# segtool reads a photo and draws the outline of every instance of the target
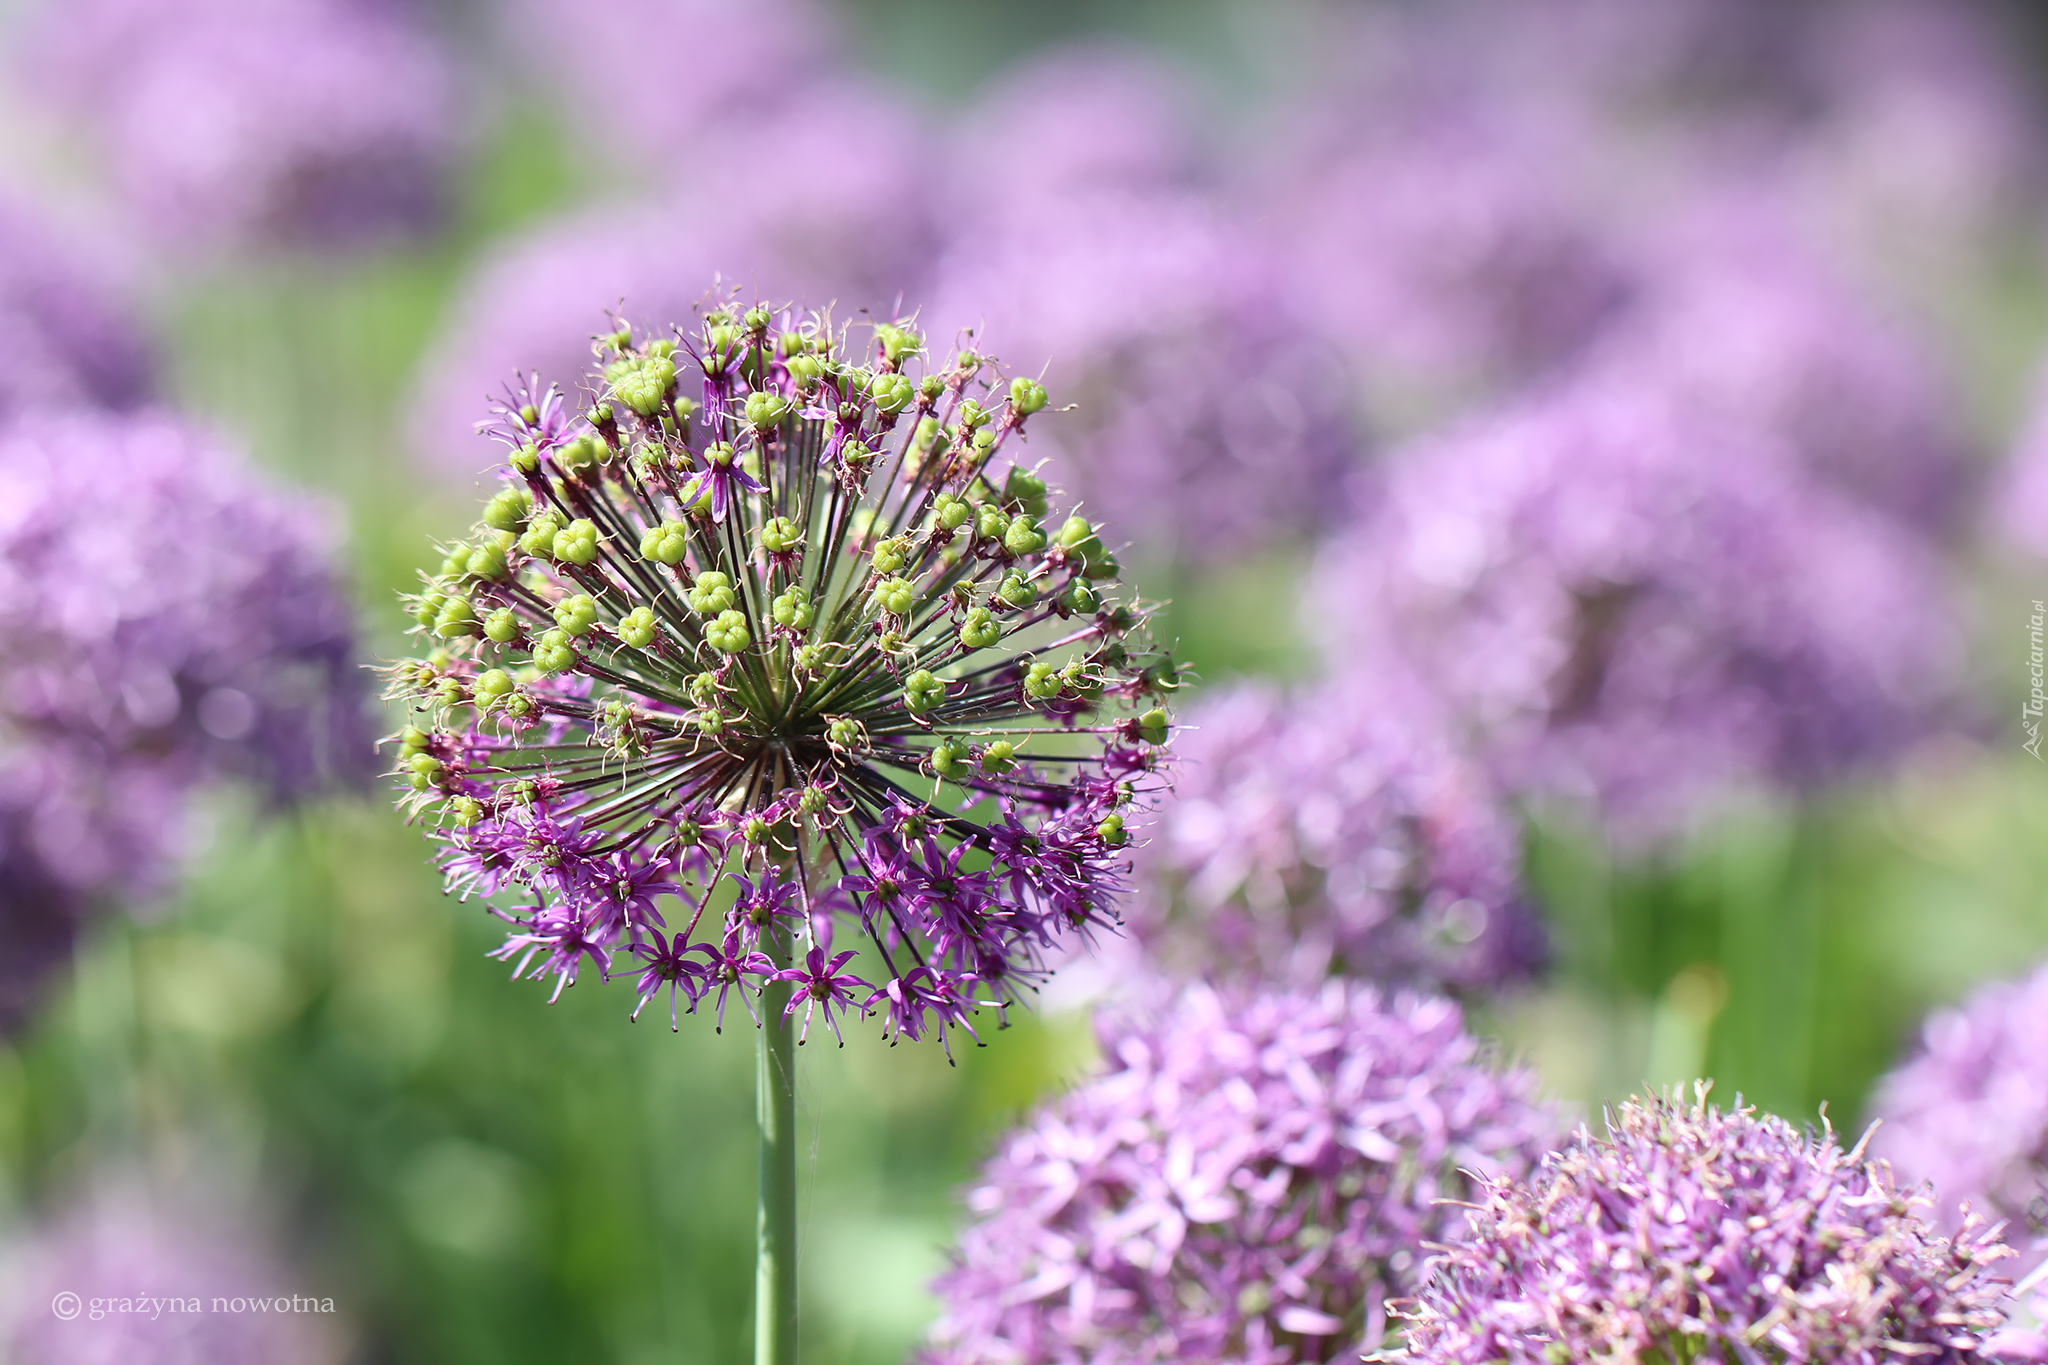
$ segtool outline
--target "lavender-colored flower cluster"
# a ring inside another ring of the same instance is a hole
[[[147,341],[86,253],[67,249],[59,228],[22,200],[0,195],[0,423],[31,409],[48,407],[126,409],[145,399],[151,388],[153,361]]]
[[[318,1365],[339,1359],[341,1343],[333,1298],[306,1298],[244,1228],[230,1226],[215,1208],[205,1213],[149,1197],[128,1186],[112,1182],[99,1194],[34,1227],[11,1247],[0,1243],[0,1356],[25,1365]]]
[[[175,861],[187,796],[199,784],[226,777],[252,778],[276,801],[302,796],[337,774],[362,773],[369,748],[348,610],[328,558],[330,531],[313,509],[265,487],[210,439],[161,414],[25,418],[0,435],[0,466],[11,494],[0,508],[0,631],[10,643],[0,673],[0,930],[9,940],[5,1007],[11,1012],[36,973],[24,969],[60,953],[93,895],[155,891]]]
[[[1579,1360],[1820,1361],[1867,1365],[1904,1360],[1974,1362],[1998,1324],[2005,1283],[1987,1272],[2010,1252],[1995,1235],[1975,1226],[1943,1239],[1881,1165],[1838,1146],[1831,1131],[1801,1133],[1780,1118],[1710,1106],[1703,1085],[1694,1104],[1673,1096],[1626,1103],[1608,1116],[1608,1137],[1582,1132],[1528,1179],[1490,1179],[1470,1216],[1470,1233],[1441,1249],[1407,1318],[1405,1360],[1434,1365],[1546,1365]]]
[[[1102,145],[1091,125],[1066,117],[1073,106],[1127,104],[1136,93],[1119,80],[1125,64],[1074,57],[1007,87],[972,122],[964,162],[1001,168],[956,227],[955,246],[940,262],[932,291],[944,316],[987,320],[973,340],[1071,396],[1079,409],[1054,442],[1050,472],[1079,502],[1129,535],[1145,559],[1206,560],[1259,547],[1319,523],[1329,510],[1328,488],[1346,469],[1353,451],[1329,350],[1279,291],[1280,267],[1273,245],[1215,198],[1173,178],[1176,153],[1169,108],[1157,108],[1141,136]],[[1041,129],[1069,139],[1021,159],[1003,153]]]
[[[133,221],[177,246],[267,243],[345,245],[423,229],[440,209],[442,172],[455,135],[453,71],[417,13],[375,0],[70,0],[47,6],[27,28],[17,57],[30,87],[83,131],[104,157]]]
[[[1956,1009],[1938,1011],[1925,1022],[1917,1053],[1878,1084],[1873,1107],[1880,1121],[1872,1146],[1906,1178],[1931,1182],[1944,1226],[1959,1226],[1965,1204],[1986,1217],[2005,1220],[2016,1244],[2028,1247],[2023,1269],[2037,1261],[2042,1247],[2029,1245],[2048,1229],[2048,1068],[2042,1067],[2040,1041],[2048,1027],[2048,968],[2023,980],[1989,986]]]
[[[1342,662],[1365,669],[1379,656],[1402,658],[1437,686],[1511,790],[1560,792],[1598,800],[1618,830],[1639,835],[1665,830],[1709,794],[1761,781],[1805,785],[1891,751],[1920,732],[1954,665],[1954,620],[1940,563],[1918,535],[1808,479],[1768,431],[1719,419],[1705,406],[1592,377],[1415,447],[1392,461],[1363,519],[1325,551],[1312,584],[1306,627]]]
[[[2000,477],[1998,495],[1992,502],[1991,517],[1994,529],[2006,543],[2034,557],[2048,559],[2048,369],[2037,377],[2033,408]]]
[[[1026,1365],[1031,1362],[1232,1361],[1253,1365],[1346,1359],[1382,1340],[1388,1299],[1413,1290],[1428,1243],[1449,1234],[1463,1218],[1453,1203],[1472,1194],[1469,1172],[1507,1177],[1525,1174],[1558,1135],[1557,1119],[1536,1101],[1533,1075],[1492,1067],[1450,1002],[1335,981],[1311,991],[1221,992],[1195,984],[1147,1018],[1105,1017],[1100,1027],[1104,1069],[1006,1137],[968,1201],[976,1220],[962,1235],[954,1268],[934,1286],[945,1306],[925,1357],[935,1365]]]
[[[1495,989],[1528,975],[1546,956],[1543,928],[1518,891],[1519,834],[1484,772],[1463,756],[1417,685],[1396,685],[1382,672],[1369,681],[1353,676],[1288,695],[1248,685],[1206,698],[1189,712],[1179,745],[1175,799],[1160,812],[1138,866],[1151,885],[1127,910],[1126,926],[1156,959],[1178,969],[1309,982],[1331,973],[1405,985]]]

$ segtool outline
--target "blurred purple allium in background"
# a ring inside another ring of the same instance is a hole
[[[658,173],[681,169],[722,141],[758,154],[782,145],[762,135],[760,123],[828,78],[838,37],[829,10],[800,0],[615,0],[598,6],[578,0],[517,0],[500,11],[504,39],[531,74],[525,78],[557,92],[597,153]],[[887,130],[841,129],[850,143]],[[819,156],[806,169],[829,170],[829,157]]]
[[[146,399],[152,386],[153,356],[137,321],[129,316],[116,288],[90,254],[65,237],[65,229],[22,200],[0,192],[0,422],[33,408],[129,408]]]
[[[10,643],[0,675],[0,931],[9,943],[0,1015],[20,1005],[33,973],[15,971],[17,934],[41,963],[60,952],[89,897],[157,891],[179,855],[186,801],[193,787],[222,778],[252,779],[274,803],[308,795],[334,776],[365,775],[370,744],[348,607],[330,557],[335,536],[316,509],[270,488],[211,439],[162,414],[25,418],[0,435],[0,470],[11,493],[0,511],[0,628]]]
[[[1931,345],[1891,309],[1846,279],[1785,221],[1785,208],[1760,186],[1747,186],[1675,216],[1644,251],[1648,277],[1637,305],[1604,336],[1592,362],[1612,383],[1669,393],[1717,423],[1748,423],[1771,435],[1783,451],[1842,493],[1930,531],[1947,530],[1967,478],[1968,457],[1958,400]]]
[[[1491,990],[1528,975],[1545,957],[1544,928],[1518,892],[1519,832],[1482,770],[1463,757],[1418,684],[1398,684],[1379,668],[1290,694],[1248,685],[1206,697],[1187,714],[1178,747],[1176,798],[1160,811],[1139,862],[1142,890],[1126,911],[1126,927],[1154,957],[1172,969],[1307,982],[1331,973],[1402,985]]]
[[[1926,1020],[1916,1054],[1879,1083],[1872,1108],[1880,1121],[1872,1149],[1891,1162],[1903,1179],[1930,1182],[1939,1200],[1939,1219],[1946,1228],[1959,1227],[1965,1203],[1984,1218],[2006,1220],[2008,1237],[2025,1251],[2021,1271],[2040,1260],[2037,1240],[2048,1227],[2048,1067],[2042,1066],[2042,1039],[2048,1036],[2048,967],[2023,980],[1986,986],[1958,1008],[1939,1010]]]
[[[2048,559],[2048,367],[2044,367],[2035,380],[2034,404],[1998,482],[1998,495],[1990,503],[1991,528],[2006,542],[2038,558]]]
[[[343,247],[417,232],[431,225],[441,208],[443,175],[458,131],[453,72],[419,11],[404,0],[68,0],[46,5],[28,26],[13,59],[26,85],[78,131],[104,162],[132,222],[176,247],[229,247],[255,243]]]
[[[1710,1106],[1703,1085],[1694,1104],[1677,1096],[1629,1101],[1608,1115],[1606,1138],[1581,1132],[1528,1179],[1489,1180],[1467,1231],[1433,1260],[1409,1319],[1404,1359],[1436,1365],[1541,1365],[1590,1360],[1785,1360],[1870,1365],[1896,1360],[1969,1363],[1999,1324],[2006,1283],[1986,1272],[2010,1252],[1994,1235],[1973,1227],[1951,1243],[1923,1218],[1920,1204],[1897,1190],[1886,1167],[1840,1148],[1830,1130],[1802,1133],[1778,1117]]]
[[[805,298],[833,304],[843,320],[866,308],[888,317],[927,261],[931,238],[929,191],[920,170],[924,148],[910,113],[878,90],[856,82],[828,82],[773,112],[759,131],[765,141],[815,146],[798,175],[784,156],[762,156],[751,138],[706,151],[685,189],[650,202],[601,210],[545,225],[487,255],[460,292],[419,381],[411,437],[422,453],[466,476],[499,462],[503,451],[477,431],[476,416],[515,377],[538,371],[543,384],[560,383],[572,402],[586,403],[591,338],[611,330],[604,309],[641,327],[689,322],[714,277],[764,299]]]
[[[341,1339],[333,1298],[306,1298],[309,1286],[296,1283],[244,1228],[233,1226],[210,1201],[205,1212],[150,1197],[129,1185],[109,1181],[92,1197],[27,1230],[12,1245],[0,1244],[0,1357],[22,1365],[320,1365],[340,1358]],[[67,1319],[55,1311],[61,1294],[76,1296],[76,1313]],[[248,1308],[252,1297],[271,1300],[262,1311]],[[279,1295],[289,1304],[297,1292],[296,1309],[277,1309]],[[164,1301],[134,1307],[136,1296]],[[229,1301],[215,1312],[215,1297]],[[245,1311],[231,1311],[238,1298]]]
[[[944,1306],[925,1358],[948,1365],[1054,1362],[1231,1361],[1254,1365],[1345,1359],[1381,1341],[1388,1298],[1414,1290],[1427,1241],[1442,1239],[1464,1216],[1445,1202],[1470,1195],[1468,1173],[1523,1175],[1560,1134],[1559,1120],[1536,1100],[1532,1073],[1496,1069],[1450,1002],[1333,980],[1312,991],[1244,994],[1197,984],[1140,1017],[1101,1016],[1102,1071],[1040,1111],[1005,1140],[966,1201],[976,1221],[964,1230],[953,1267],[935,1286]]]
[[[1895,750],[1921,732],[1952,679],[1956,625],[1943,567],[1920,537],[1806,477],[1775,435],[1642,386],[1594,380],[1562,388],[1413,447],[1389,461],[1358,523],[1324,551],[1311,583],[1306,626],[1343,667],[1371,669],[1380,658],[1403,658],[1438,689],[1509,789],[1596,800],[1625,842],[1668,831],[1704,797],[1762,781],[1804,786]]]
[[[972,343],[1002,358],[1014,372],[1036,374],[1078,408],[1050,441],[1049,476],[1138,547],[1139,557],[1213,561],[1315,526],[1329,507],[1331,482],[1349,466],[1353,451],[1338,374],[1324,341],[1282,295],[1280,264],[1272,243],[1183,176],[1196,139],[1176,130],[1171,84],[1165,73],[1114,51],[1072,53],[1017,75],[968,118],[960,155],[962,212],[932,288],[933,316],[985,321]],[[1076,111],[1127,111],[1138,126],[1104,136]]]

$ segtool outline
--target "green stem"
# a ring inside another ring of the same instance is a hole
[[[792,983],[780,981],[764,985],[759,1003],[762,1013],[757,1054],[757,1113],[759,1136],[755,1365],[795,1365],[797,1338],[797,1291],[795,1061],[792,1024],[784,1017]],[[763,933],[763,948],[779,967],[787,967],[791,957],[787,930],[776,925]]]

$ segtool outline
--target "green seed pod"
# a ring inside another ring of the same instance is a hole
[[[445,769],[445,764],[439,759],[428,753],[417,753],[410,758],[407,765],[414,774],[427,778],[431,781],[440,776]]]
[[[1014,608],[1025,609],[1031,607],[1039,600],[1039,590],[1035,585],[1013,571],[1004,578],[997,592],[997,597]]]
[[[910,546],[906,537],[894,537],[877,542],[871,554],[871,566],[875,573],[882,575],[898,574],[908,562]]]
[[[792,406],[787,398],[779,394],[763,391],[756,391],[748,394],[744,404],[744,420],[758,434],[764,434],[776,428],[789,413]]]
[[[1016,746],[1012,742],[999,740],[991,743],[984,749],[979,765],[983,772],[990,775],[1005,775],[1015,767]]]
[[[523,528],[533,509],[533,497],[530,490],[521,485],[508,485],[495,494],[486,505],[482,519],[485,525],[493,530],[516,533]]]
[[[730,577],[725,573],[713,570],[698,575],[686,598],[692,611],[701,616],[714,616],[732,609],[736,600]]]
[[[709,671],[704,671],[693,676],[690,680],[688,686],[691,699],[697,706],[706,708],[716,706],[720,696],[720,690],[716,673]]]
[[[693,722],[700,732],[708,736],[715,737],[721,734],[724,728],[724,719],[720,712],[713,710],[705,710],[697,713],[693,718]]]
[[[981,404],[971,399],[964,399],[959,405],[957,415],[958,424],[963,431],[973,432],[990,422],[990,414]]]
[[[759,541],[763,550],[770,554],[788,554],[800,546],[803,538],[802,531],[790,517],[777,516],[764,523],[758,530]]]
[[[661,354],[642,358],[613,380],[613,395],[627,407],[643,418],[653,418],[660,413],[675,379],[676,371],[674,362]]]
[[[801,389],[808,391],[816,385],[822,377],[825,369],[824,363],[817,357],[810,355],[797,355],[789,358],[785,364],[788,372]]]
[[[867,746],[867,737],[859,721],[849,717],[838,717],[829,722],[827,730],[828,740],[835,748],[862,752]]]
[[[564,475],[573,479],[588,478],[597,468],[610,451],[588,435],[578,435],[553,450],[553,463]]]
[[[978,509],[976,519],[976,537],[982,540],[1001,541],[1008,530],[1009,516],[993,503],[984,503]]]
[[[922,714],[936,708],[945,700],[946,687],[930,670],[918,669],[905,678],[904,695],[906,708],[913,714]]]
[[[473,605],[468,598],[461,596],[449,596],[443,604],[435,619],[433,629],[440,638],[451,639],[472,636],[480,633],[480,628]]]
[[[467,560],[467,574],[480,581],[501,582],[510,578],[509,554],[516,543],[515,537],[507,532],[494,532],[486,531],[471,548]]]
[[[872,596],[878,609],[896,616],[905,616],[914,608],[917,598],[915,585],[908,580],[900,577],[892,577],[882,581],[875,586]]]
[[[1122,815],[1112,813],[1096,825],[1096,834],[1106,846],[1113,848],[1122,848],[1128,840]]]
[[[1011,380],[1009,392],[1011,406],[1019,415],[1028,417],[1044,409],[1049,401],[1047,392],[1043,385],[1037,381],[1026,377],[1018,377]]]
[[[1012,519],[1002,538],[1004,547],[1010,554],[1021,556],[1043,549],[1048,539],[1039,529],[1034,519],[1027,515],[1020,515]]]
[[[752,641],[746,615],[736,610],[723,610],[705,628],[705,639],[715,648],[725,653],[734,654],[744,651]]]
[[[425,750],[431,742],[431,736],[424,730],[415,726],[408,726],[400,734],[400,747],[401,757],[408,758]]]
[[[538,448],[533,442],[526,442],[515,448],[508,457],[508,462],[515,471],[524,476],[533,476],[540,468],[540,453]]]
[[[586,567],[594,562],[599,552],[598,533],[595,524],[587,519],[577,519],[556,534],[551,546],[552,557],[558,561]]]
[[[589,632],[598,620],[598,609],[594,599],[588,593],[577,593],[564,598],[554,605],[553,614],[558,626],[571,638],[579,637]]]
[[[1013,467],[1006,478],[1002,496],[1003,504],[1033,518],[1043,518],[1047,510],[1047,484],[1035,474],[1020,467]]]
[[[975,607],[968,613],[959,630],[959,638],[963,647],[970,650],[990,648],[999,642],[1002,636],[1002,627],[987,607]]]
[[[682,522],[664,521],[660,525],[650,528],[642,536],[638,550],[643,559],[669,566],[681,564],[685,560],[688,550],[688,528]]]
[[[814,623],[815,609],[811,602],[807,591],[799,585],[794,585],[774,598],[771,603],[771,614],[777,625],[796,630],[806,630]]]
[[[417,601],[414,611],[414,619],[423,627],[432,628],[448,599],[448,593],[438,590],[432,590],[422,595]]]
[[[448,810],[452,822],[459,826],[466,827],[473,826],[481,821],[485,813],[485,808],[481,802],[473,797],[465,795],[456,797],[449,803]]]
[[[940,777],[949,780],[958,780],[969,772],[969,753],[964,745],[951,742],[937,744],[930,752],[929,761],[932,771]]]
[[[914,386],[908,378],[898,374],[883,374],[875,377],[870,386],[870,392],[876,407],[885,414],[894,415],[899,414],[910,407],[916,398]]]
[[[445,553],[439,576],[446,578],[460,578],[467,572],[472,551],[471,545],[457,543]]]
[[[1166,742],[1170,732],[1170,718],[1165,710],[1156,707],[1149,710],[1139,717],[1138,725],[1141,738],[1149,744],[1162,745]]]
[[[515,690],[516,685],[510,673],[502,669],[492,669],[480,674],[475,683],[474,692],[479,705],[486,707],[498,702]]]
[[[893,367],[899,365],[905,359],[920,352],[923,346],[923,340],[917,333],[909,329],[883,323],[875,328],[876,341],[885,360]]]
[[[533,647],[532,656],[534,665],[546,674],[558,674],[573,669],[577,663],[577,655],[566,633],[557,628],[543,633]]]
[[[1023,686],[1027,696],[1037,700],[1051,700],[1059,696],[1064,687],[1056,666],[1047,662],[1033,662],[1027,670]]]
[[[556,537],[563,528],[562,518],[552,512],[543,512],[533,518],[519,540],[519,548],[528,555],[545,558],[552,554]]]
[[[1098,609],[1100,599],[1096,592],[1083,581],[1076,581],[1064,596],[1063,603],[1070,612],[1077,615],[1091,615]]]
[[[617,635],[621,642],[634,649],[644,649],[653,643],[659,632],[657,619],[653,611],[646,605],[635,608],[620,619],[617,628]]]
[[[941,493],[934,498],[932,508],[934,523],[947,531],[955,531],[969,519],[973,510],[965,500],[952,493]]]
[[[513,609],[507,607],[494,610],[485,620],[483,629],[485,637],[495,643],[506,644],[513,642],[519,637],[522,627],[519,617]]]

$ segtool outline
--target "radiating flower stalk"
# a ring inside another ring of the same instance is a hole
[[[817,1018],[837,1035],[843,1014],[880,1015],[889,1038],[975,1033],[979,1010],[1003,1014],[1042,974],[1044,949],[1112,923],[1125,874],[1126,810],[1160,785],[1175,667],[1146,643],[1143,605],[1117,587],[1117,561],[1085,516],[1048,523],[1049,492],[1020,453],[1026,426],[1049,402],[1043,387],[969,351],[932,363],[910,322],[835,327],[828,315],[724,307],[718,297],[693,331],[651,338],[624,326],[597,341],[596,402],[579,414],[536,379],[511,394],[486,429],[510,449],[502,488],[411,604],[426,654],[391,669],[391,689],[418,713],[399,741],[403,804],[439,845],[450,890],[481,897],[513,929],[497,955],[559,992],[586,971],[636,980],[639,1010],[666,994],[672,1019],[710,999],[721,1027],[734,1000],[759,1024],[763,1168],[757,1360],[786,1363],[794,1350],[793,1049]],[[834,928],[851,926],[860,947],[836,945]]]

